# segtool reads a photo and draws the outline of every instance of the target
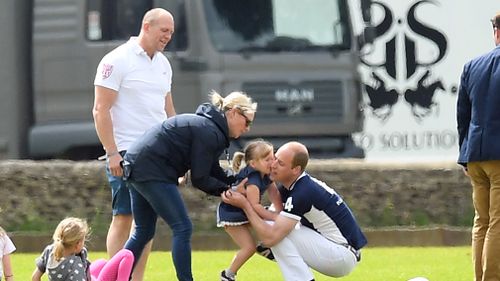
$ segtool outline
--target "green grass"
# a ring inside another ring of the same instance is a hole
[[[428,247],[424,248],[412,247],[395,247],[393,248],[368,248],[363,251],[362,261],[350,275],[340,280],[347,281],[404,281],[414,277],[421,276],[425,277],[432,281],[452,281],[472,280],[473,276],[470,247]],[[234,255],[234,251],[205,251],[193,253],[193,267],[194,279],[199,281],[210,280],[218,280],[219,272],[228,265]],[[267,281],[282,280],[282,276],[276,263],[267,260],[255,254],[238,273],[238,281],[251,281],[260,280]],[[153,252],[150,257],[147,268],[145,281],[176,280],[171,258],[169,252]],[[14,253],[12,259],[16,280],[22,281],[31,280],[31,274],[34,268],[34,260],[39,253]],[[316,281],[336,280],[315,272]],[[90,253],[90,260],[105,257],[105,253],[101,252]],[[42,280],[47,281],[46,276]]]

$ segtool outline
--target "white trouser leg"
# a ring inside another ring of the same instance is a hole
[[[279,243],[271,248],[286,281],[297,280],[303,281],[306,280],[312,280],[314,276],[309,268],[311,268],[325,275],[333,277],[339,277],[347,275],[353,270],[357,263],[356,258],[353,253],[345,247],[332,242],[328,240],[316,232],[304,226],[295,229]]]
[[[273,247],[271,249],[283,275],[285,281],[308,281],[314,279],[314,276],[309,267],[305,262],[299,251],[292,241],[287,236],[281,241]]]

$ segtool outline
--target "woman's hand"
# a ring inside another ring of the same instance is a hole
[[[244,195],[246,195],[246,184],[248,180],[248,178],[244,178],[238,185],[232,187],[232,191],[235,191]]]

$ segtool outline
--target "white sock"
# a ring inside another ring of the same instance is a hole
[[[226,269],[225,272],[227,277],[234,279],[236,276],[236,274],[229,269]]]

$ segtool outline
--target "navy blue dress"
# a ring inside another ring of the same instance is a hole
[[[239,208],[223,202],[220,202],[217,209],[217,226],[222,227],[226,225],[231,226],[242,225],[248,223],[248,220],[243,210]],[[261,200],[263,194],[267,189],[272,182],[268,175],[261,177],[260,172],[255,170],[250,166],[245,166],[236,176],[238,184],[243,178],[248,178],[247,185],[254,185],[258,187],[260,192],[260,196],[259,201]]]

